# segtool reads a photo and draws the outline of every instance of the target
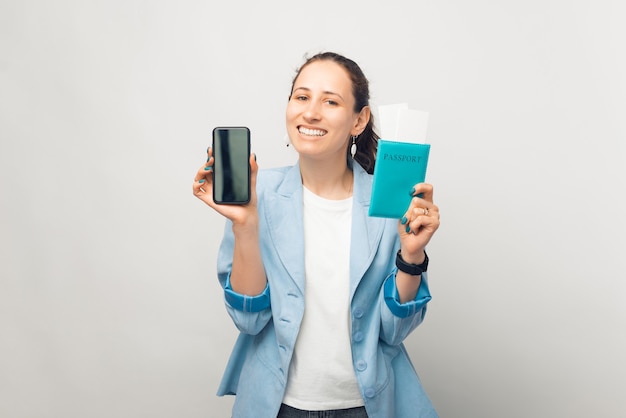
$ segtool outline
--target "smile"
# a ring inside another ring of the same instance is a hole
[[[315,129],[310,129],[302,127],[299,127],[298,130],[301,134],[309,136],[321,136],[325,135],[328,131]]]

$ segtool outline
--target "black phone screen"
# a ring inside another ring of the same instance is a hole
[[[250,130],[245,127],[218,127],[213,130],[213,154],[214,158],[213,171],[213,198],[216,203],[223,204],[247,204],[250,199]]]

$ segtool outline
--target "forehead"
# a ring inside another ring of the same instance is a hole
[[[303,68],[294,83],[294,89],[301,87],[312,89],[322,89],[330,91],[344,92],[351,92],[352,87],[352,83],[348,73],[342,66],[332,61],[326,60],[321,61],[315,61],[310,63]]]

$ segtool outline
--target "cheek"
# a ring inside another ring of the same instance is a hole
[[[342,131],[346,131],[346,136],[348,135],[353,123],[352,119],[341,114],[335,114],[327,118],[328,123],[332,124],[336,129]]]
[[[291,104],[292,102],[290,101],[286,108],[285,117],[286,115],[286,120],[288,121],[294,118],[297,113],[296,110],[295,106]]]

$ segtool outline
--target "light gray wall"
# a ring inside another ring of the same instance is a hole
[[[322,0],[314,2],[202,1],[0,1],[0,416],[9,418],[158,417],[228,417],[232,399],[213,396],[237,332],[225,312],[214,268],[223,222],[191,194],[191,181],[203,162],[213,126],[225,124],[249,125],[260,166],[268,167],[292,163],[296,156],[284,147],[284,110],[293,72],[305,54],[327,49],[344,53],[359,62],[370,79],[374,105],[408,101],[412,108],[431,111],[429,136],[432,148],[428,179],[434,185],[443,223],[430,248],[432,301],[426,322],[406,342],[416,367],[442,417],[614,417],[626,415],[626,299],[625,148],[626,80],[624,8],[621,1],[414,1]]]

